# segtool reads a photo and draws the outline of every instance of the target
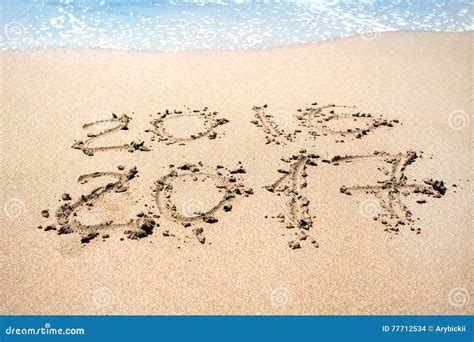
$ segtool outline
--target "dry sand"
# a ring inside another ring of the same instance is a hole
[[[242,52],[200,52],[171,54],[81,50],[55,50],[1,53],[1,179],[2,193],[0,306],[3,314],[465,314],[474,311],[466,295],[473,291],[472,184],[473,129],[468,124],[473,108],[473,33],[386,33],[369,40],[358,37],[311,45]],[[66,202],[77,214],[61,210],[58,224],[55,211]],[[369,156],[323,162],[337,156]],[[331,103],[355,108],[320,108]],[[367,135],[356,129],[375,124]],[[370,118],[351,116],[358,113],[371,113]],[[66,234],[44,228],[52,224]],[[41,216],[43,209],[49,209],[49,219]],[[73,200],[62,200],[62,193],[68,193]],[[97,149],[106,146],[126,146],[121,148]],[[108,122],[112,111],[118,118]]]

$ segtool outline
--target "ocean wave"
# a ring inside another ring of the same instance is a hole
[[[375,33],[389,31],[426,31],[459,32],[472,30],[473,1],[397,0],[388,1],[378,0],[335,0],[250,1],[246,0],[228,1],[218,0],[166,1],[72,0],[31,0],[27,1],[7,1],[2,3],[2,15],[0,20],[3,30],[0,40],[0,50],[15,50],[53,48],[100,48],[170,52],[177,51],[218,49],[225,50],[238,50],[300,44],[356,35],[376,37]]]

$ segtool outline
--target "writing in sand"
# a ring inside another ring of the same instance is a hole
[[[379,223],[387,233],[398,235],[401,229],[411,230],[415,235],[422,233],[416,218],[404,200],[409,196],[415,196],[417,204],[425,204],[428,198],[440,198],[448,191],[443,181],[430,178],[419,180],[407,178],[406,170],[424,155],[421,151],[402,151],[395,153],[376,151],[364,154],[326,155],[317,152],[312,143],[323,137],[334,137],[334,143],[345,143],[348,139],[357,141],[376,131],[390,129],[402,124],[396,119],[389,120],[384,117],[362,112],[355,107],[313,102],[291,113],[278,111],[272,112],[267,105],[253,107],[254,117],[251,122],[262,133],[262,145],[290,145],[302,137],[306,146],[290,156],[280,156],[281,167],[275,171],[275,182],[253,189],[246,185],[249,175],[241,161],[235,161],[234,165],[208,165],[202,162],[170,165],[165,175],[155,180],[148,195],[139,196],[143,185],[138,185],[139,170],[136,166],[128,167],[119,164],[116,171],[103,171],[80,175],[77,181],[81,184],[102,182],[74,200],[68,192],[62,195],[63,204],[54,211],[56,222],[37,226],[46,231],[54,231],[59,235],[76,233],[83,244],[96,240],[105,241],[118,232],[121,240],[125,238],[136,240],[148,237],[158,231],[166,238],[179,238],[180,232],[171,230],[172,224],[184,232],[185,237],[203,245],[212,243],[206,239],[205,230],[232,213],[232,209],[242,201],[247,201],[258,192],[268,192],[285,200],[284,211],[265,219],[277,219],[288,238],[288,248],[301,249],[304,245],[320,248],[313,227],[317,226],[317,216],[308,196],[309,176],[314,173],[340,175],[340,185],[333,182],[327,186],[337,186],[339,195],[365,199],[359,203],[361,214]],[[110,137],[119,135],[121,131],[128,131],[132,118],[124,114],[120,116],[113,114],[84,125],[82,129],[98,128],[99,132],[87,134],[87,139],[75,142],[72,146],[91,158],[109,151],[121,151],[133,153],[153,153],[153,144],[190,144],[199,139],[225,139],[224,126],[230,121],[208,108],[192,110],[186,106],[184,110],[167,110],[154,114],[145,131],[149,137],[148,141],[137,139],[125,144],[110,144]],[[198,133],[178,137],[167,131],[166,124],[176,119],[201,120],[202,126]],[[364,163],[373,171],[372,179],[363,184],[353,183],[361,180],[348,169]],[[124,216],[120,219],[103,219],[112,207]],[[50,220],[50,208],[41,212],[43,218]],[[108,137],[109,143],[100,144]],[[355,175],[352,179],[344,175]]]

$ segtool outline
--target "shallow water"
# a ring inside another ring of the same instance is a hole
[[[218,49],[232,50],[291,45],[362,34],[365,39],[376,39],[377,32],[405,30],[412,31],[443,31],[456,32],[473,30],[472,17],[474,7],[472,0],[360,0],[319,0],[307,1],[299,0],[283,2],[269,1],[190,1],[124,0],[2,0],[0,23],[3,32],[0,38],[0,50],[67,47],[127,49],[172,52],[176,51]]]

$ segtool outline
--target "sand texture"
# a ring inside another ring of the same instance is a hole
[[[148,53],[101,50],[54,50],[1,53],[1,232],[0,307],[3,314],[441,314],[465,314],[474,312],[468,294],[474,290],[472,215],[473,171],[473,129],[470,121],[473,109],[473,33],[382,33],[370,38],[356,37],[309,45],[237,52]]]

